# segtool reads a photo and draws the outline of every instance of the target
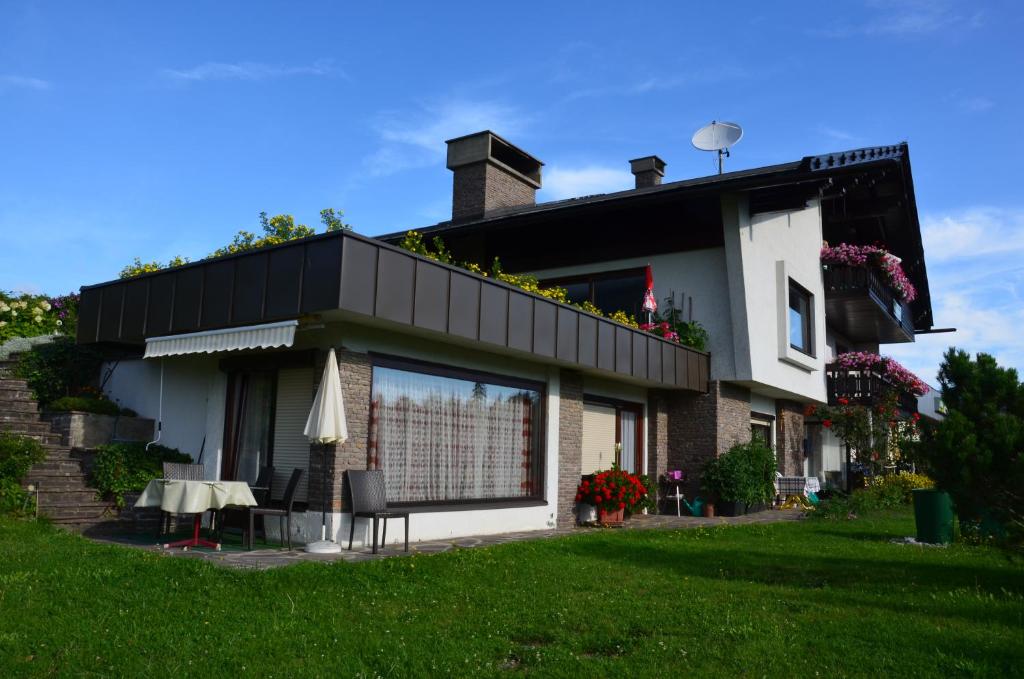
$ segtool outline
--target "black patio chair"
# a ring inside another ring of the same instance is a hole
[[[292,550],[291,533],[291,518],[293,510],[294,499],[297,488],[304,470],[296,468],[292,472],[284,493],[281,507],[248,507],[248,528],[246,542],[246,548],[252,550],[254,542],[254,522],[257,517],[275,516],[279,517],[282,545],[286,542],[288,550]],[[264,530],[264,543],[266,540],[266,535]]]
[[[219,536],[223,535],[224,529],[239,529],[245,542],[248,525],[248,513],[247,508],[239,507],[227,507],[215,512],[215,525]],[[250,488],[258,507],[267,507],[271,502],[274,467],[268,465],[260,468],[256,481]],[[265,523],[261,514],[255,522],[255,531],[263,534],[263,540],[266,544]]]
[[[409,512],[393,511],[387,510],[387,504],[384,475],[382,470],[353,471],[347,471],[352,511],[349,548],[351,551],[354,535],[356,517],[372,519],[372,551],[375,555],[378,551],[377,535],[378,521],[383,517],[384,523],[381,545],[386,544],[387,518],[403,518],[405,523],[405,537],[404,550],[408,552],[409,538]]]
[[[162,462],[163,476],[164,480],[175,480],[200,481],[204,479],[205,471],[205,466],[201,464]],[[162,511],[158,528],[158,537],[170,532],[171,513]]]

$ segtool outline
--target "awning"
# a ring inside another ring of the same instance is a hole
[[[297,319],[273,323],[158,337],[147,338],[144,358],[151,358],[185,354],[208,353],[260,348],[289,347],[293,344],[295,331],[298,324]]]

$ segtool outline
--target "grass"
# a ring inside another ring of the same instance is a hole
[[[607,531],[448,553],[355,564],[306,564],[265,572],[227,570],[207,563],[92,542],[40,524],[0,519],[0,667],[4,676],[386,676],[534,674],[540,676],[1022,676],[1024,668],[1024,566],[986,547],[921,548],[889,544],[889,538],[912,534],[912,517],[903,511],[845,522],[820,521],[682,531]]]

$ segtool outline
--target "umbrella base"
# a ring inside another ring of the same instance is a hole
[[[323,540],[321,540],[305,545],[304,549],[307,553],[320,554],[336,554],[341,552],[341,546],[334,542]]]

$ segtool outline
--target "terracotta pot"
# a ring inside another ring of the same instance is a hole
[[[618,509],[613,511],[609,511],[604,509],[598,509],[598,517],[600,524],[608,526],[619,526],[623,524],[624,520],[624,509]]]
[[[715,505],[712,503],[705,503],[703,507],[703,516],[706,518],[715,518]]]

